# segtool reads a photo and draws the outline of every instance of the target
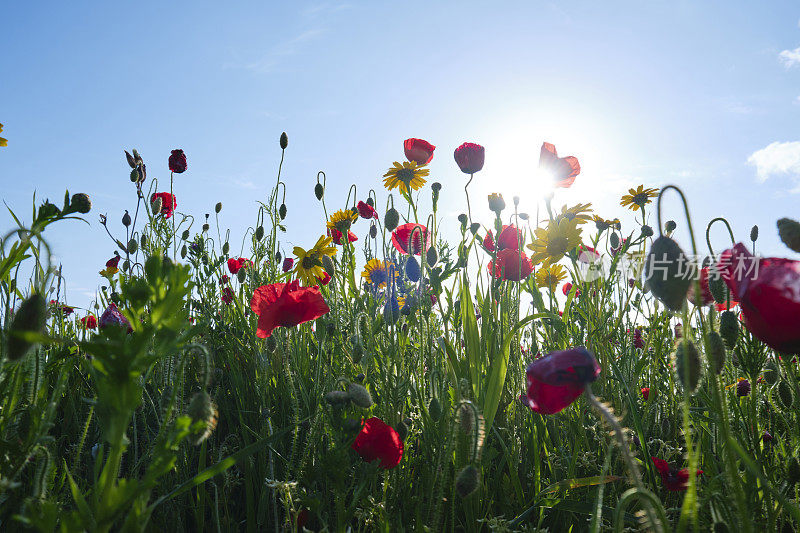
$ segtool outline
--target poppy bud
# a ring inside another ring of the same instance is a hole
[[[757,225],[755,225],[751,228],[750,235],[750,240],[754,242],[757,241],[759,234],[759,229]]]
[[[712,276],[711,271],[708,278],[709,290],[716,303],[724,304],[727,300],[728,296],[728,290],[722,277],[716,273]]]
[[[363,356],[364,350],[363,344],[357,338],[353,341],[352,354],[352,359],[354,363],[358,364]]]
[[[473,235],[475,235],[480,228],[480,224],[476,222],[470,225],[470,230]]]
[[[387,231],[393,231],[397,227],[399,223],[399,214],[397,210],[393,207],[386,212],[384,219],[384,225]]]
[[[222,253],[225,255],[227,255],[229,251],[229,246],[230,248],[229,242],[225,242],[222,246]]]
[[[793,403],[793,394],[791,386],[787,380],[781,380],[778,386],[778,396],[781,403],[784,408],[788,410],[792,407]]]
[[[43,332],[46,319],[46,304],[44,298],[36,292],[24,300],[14,315],[9,326],[6,341],[7,348],[6,353],[7,358],[13,361],[19,360],[28,353],[35,343],[18,336],[29,332],[36,333]]]
[[[208,223],[204,223],[202,227],[202,231],[205,232],[207,232],[210,228],[209,224]]]
[[[140,180],[140,175],[138,169],[134,168],[130,173],[129,178],[131,182],[136,183]]]
[[[281,149],[284,150],[287,148],[288,144],[288,137],[286,133],[287,132],[282,132],[279,142]]]
[[[480,474],[476,467],[472,465],[468,465],[460,471],[456,478],[455,484],[455,488],[460,497],[465,498],[475,492],[478,486],[480,478]]]
[[[642,236],[647,237],[652,237],[654,233],[652,228],[648,225],[643,225],[641,228],[641,232]]]
[[[460,213],[457,218],[463,228],[466,228],[466,225],[468,221],[468,218],[466,214]]]
[[[787,469],[787,480],[790,485],[794,485],[800,482],[800,463],[796,457],[791,457],[788,462]]]
[[[322,259],[322,266],[325,271],[329,276],[333,277],[335,273],[335,266],[330,256],[325,255]]]
[[[493,193],[488,196],[489,209],[499,215],[499,213],[505,209],[506,205],[501,193]]]
[[[524,221],[526,221],[529,219],[529,215],[526,213],[520,213],[518,217]]]
[[[401,441],[405,441],[408,435],[408,427],[405,423],[404,421],[400,421],[395,429]]]
[[[342,406],[346,404],[350,401],[350,396],[347,392],[339,390],[335,390],[327,393],[324,397],[325,401],[334,406]]]
[[[609,240],[609,243],[612,249],[613,247],[614,249],[619,248],[620,242],[618,234],[614,233],[611,233]]]
[[[731,311],[724,311],[719,318],[720,319],[719,332],[727,348],[732,350],[736,344],[739,334],[739,324],[736,315]]]
[[[470,406],[468,402],[465,402],[460,405],[457,413],[458,421],[458,425],[461,432],[466,435],[469,435],[473,432],[475,415],[473,407]]]
[[[435,266],[438,261],[438,253],[435,247],[432,246],[427,250],[426,255],[426,259],[429,267],[432,268]]]
[[[324,193],[324,188],[322,184],[318,182],[315,186],[314,191],[316,198],[320,201],[322,200]]]
[[[352,403],[357,406],[366,409],[373,405],[373,401],[369,392],[364,386],[356,383],[350,383],[347,392]]]
[[[419,281],[421,273],[419,264],[414,256],[410,256],[407,261],[405,267],[405,272],[407,277],[413,282]]]
[[[275,254],[275,259],[276,263],[280,263],[282,258],[281,252],[279,251],[278,250]]]
[[[433,421],[438,421],[442,414],[442,411],[440,403],[438,399],[434,397],[430,401],[428,407],[428,411],[430,416]]]
[[[237,278],[240,283],[244,283],[245,279],[246,279],[247,269],[243,268],[237,272]]]
[[[125,153],[127,162],[132,169],[136,167],[137,163],[134,157],[126,150]]]
[[[48,201],[45,201],[39,209],[38,218],[41,219],[49,218],[60,214],[60,209]]]
[[[128,243],[127,248],[128,253],[135,254],[138,249],[138,244],[136,240],[134,239],[130,239]]]
[[[687,265],[687,258],[675,241],[668,237],[661,236],[653,242],[645,264],[645,273],[647,284],[652,292],[670,311],[678,312],[684,304],[691,281],[690,276],[681,275],[682,265]]]
[[[130,216],[127,210],[126,210],[124,215],[123,216],[121,221],[122,223],[125,227],[129,227],[132,221]]]
[[[713,372],[717,374],[720,374],[724,367],[726,357],[726,353],[724,343],[718,332],[711,330],[706,337],[706,355],[711,365]]]
[[[158,197],[156,197],[151,203],[151,208],[153,216],[158,215],[161,211],[163,203],[162,202],[162,198]]]
[[[676,222],[672,220],[668,220],[665,225],[665,231],[669,233],[674,231],[675,230],[677,226]]]
[[[199,445],[210,436],[217,424],[217,410],[211,398],[205,390],[198,392],[193,396],[187,409],[187,413],[194,423],[203,422],[205,426],[204,430],[197,434],[189,438],[194,445]]]
[[[738,397],[744,397],[749,395],[751,390],[751,385],[749,381],[745,379],[741,379],[743,380],[738,381],[736,385],[736,393]]]
[[[263,226],[258,226],[255,231],[255,237],[257,241],[259,241],[263,239],[265,230],[264,230]]]
[[[88,195],[84,193],[77,193],[72,196],[70,202],[70,208],[71,212],[77,212],[82,214],[86,214],[90,212],[92,205],[90,199]]]
[[[188,251],[187,248],[188,247],[184,244],[181,249],[180,254],[182,259],[185,259],[186,256]]]
[[[777,364],[774,359],[769,359],[764,366],[763,372],[764,381],[770,385],[775,385],[780,378],[780,373]]]
[[[142,157],[140,155],[136,149],[132,149],[133,156],[135,161],[137,164],[141,164],[143,161]]]
[[[673,362],[677,375],[679,383],[691,394],[695,392],[699,384],[701,373],[700,355],[694,343],[688,340],[678,342],[673,355]]]
[[[287,212],[287,208],[285,203],[282,203],[280,207],[279,208],[279,215],[281,220],[284,220],[286,216]]]
[[[782,218],[777,221],[777,225],[781,241],[789,248],[794,251],[800,253],[800,222],[787,218]]]
[[[375,239],[377,235],[377,227],[375,223],[373,222],[370,227],[369,234],[371,238]]]
[[[222,208],[222,204],[221,202],[217,202],[215,206],[215,211],[216,213],[220,213]]]

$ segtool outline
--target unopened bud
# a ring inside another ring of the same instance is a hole
[[[27,333],[41,333],[44,329],[46,318],[46,306],[44,298],[39,293],[34,293],[24,300],[14,315],[9,326],[6,341],[6,355],[9,360],[16,361],[25,356],[36,343],[21,336]]]
[[[678,342],[673,355],[673,362],[678,378],[679,383],[691,394],[695,392],[699,384],[701,375],[701,368],[700,355],[694,343],[687,339]]]
[[[181,239],[185,241],[189,239],[190,233],[189,229],[187,229],[182,232]]]
[[[255,231],[255,239],[259,241],[263,239],[265,231],[263,226],[258,226]]]
[[[72,196],[70,201],[70,205],[71,211],[76,212],[83,214],[86,214],[90,212],[92,205],[90,199],[88,195],[84,193],[77,193]]]
[[[122,218],[122,223],[125,227],[129,227],[131,225],[132,221],[130,216],[127,210],[126,209],[125,213]]]
[[[780,239],[787,247],[796,252],[800,253],[800,222],[787,218],[781,218],[777,223]]]
[[[285,203],[284,204],[283,202],[279,208],[279,215],[281,220],[284,220],[287,214],[287,208]]]
[[[248,269],[242,268],[237,272],[237,278],[240,283],[244,283],[245,279],[246,281],[247,270]]]
[[[205,428],[197,434],[193,435],[190,439],[194,445],[199,445],[210,436],[217,424],[217,410],[211,398],[206,391],[203,390],[195,394],[192,398],[188,407],[187,412],[193,423],[202,422]]]
[[[480,474],[476,467],[472,465],[468,465],[462,469],[456,477],[455,486],[456,491],[461,498],[465,498],[475,492],[478,486],[480,479]]]
[[[731,311],[725,311],[719,316],[720,323],[719,328],[719,332],[727,348],[731,350],[733,349],[737,342],[739,334],[739,326],[737,316]]]
[[[182,259],[185,259],[186,256],[188,251],[187,248],[188,247],[184,244],[181,249],[180,251],[180,255]]]
[[[288,145],[288,137],[286,133],[287,132],[283,132],[280,137],[279,143],[282,150],[286,149]]]
[[[480,224],[476,222],[470,225],[470,230],[473,235],[475,235],[478,231],[480,228]]]
[[[221,202],[217,202],[215,205],[215,213],[220,213],[222,209],[222,204]]]
[[[720,374],[724,367],[726,357],[726,353],[724,343],[718,332],[711,330],[706,337],[707,344],[706,347],[706,354],[714,373]]]
[[[373,405],[373,401],[369,392],[364,386],[356,383],[350,383],[348,387],[348,395],[353,404],[359,407],[366,409]]]
[[[335,273],[335,266],[330,256],[325,255],[322,259],[322,266],[325,271],[329,276],[333,277]]]
[[[774,359],[769,359],[764,366],[763,373],[764,381],[770,385],[775,385],[780,378],[780,372],[776,362]]]
[[[757,225],[755,225],[751,228],[750,235],[750,240],[754,242],[757,241],[759,234],[759,229]]]
[[[350,401],[350,396],[347,392],[340,390],[335,390],[327,393],[324,397],[325,401],[334,406],[342,406],[346,404]]]
[[[229,242],[225,242],[222,246],[222,251],[223,255],[227,255],[230,247]]]
[[[397,227],[399,223],[399,214],[397,210],[393,207],[386,212],[384,219],[384,224],[385,228],[389,231],[393,231]]]
[[[377,235],[377,227],[375,223],[373,222],[370,227],[369,234],[371,238],[375,239]]]
[[[675,221],[673,220],[668,220],[665,225],[665,229],[668,233],[672,232],[676,229],[677,225]]]
[[[784,380],[781,380],[778,386],[778,396],[781,403],[784,408],[788,410],[792,407],[793,403],[793,395],[792,388],[788,381]]]
[[[430,416],[433,421],[438,421],[442,414],[442,410],[441,405],[438,399],[434,397],[430,401],[428,407],[428,411]]]
[[[324,188],[322,184],[321,183],[317,183],[314,189],[314,193],[317,199],[321,201],[324,195]]]
[[[128,243],[127,248],[128,253],[133,254],[135,254],[138,249],[138,242],[134,239],[130,239]]]
[[[202,226],[202,230],[203,232],[207,232],[210,228],[209,224],[208,223],[204,223]]]
[[[438,253],[436,247],[432,246],[427,250],[426,255],[426,259],[429,267],[432,268],[435,266],[438,261]]]
[[[160,197],[156,197],[151,203],[152,214],[155,215],[153,216],[157,215],[161,212],[162,206],[162,198]]]

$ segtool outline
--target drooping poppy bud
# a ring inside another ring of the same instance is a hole
[[[754,242],[758,240],[759,233],[759,229],[757,225],[755,225],[751,228],[750,235],[750,240]]]
[[[314,193],[316,197],[319,201],[321,201],[324,195],[324,188],[322,184],[321,183],[317,183],[314,189]]]
[[[461,498],[465,498],[475,492],[478,486],[480,479],[480,474],[477,468],[470,464],[463,468],[456,477],[455,486],[456,491]]]
[[[701,373],[701,363],[699,351],[695,345],[691,340],[686,339],[677,342],[673,356],[673,363],[678,379],[679,384],[691,394],[696,391],[700,381]]]
[[[285,203],[284,204],[283,202],[279,208],[279,215],[281,220],[285,220],[287,213],[287,208]]]
[[[462,172],[469,174],[473,174],[480,171],[484,167],[485,154],[485,150],[483,146],[473,143],[465,142],[457,148],[454,153],[454,158]]]
[[[428,249],[426,253],[426,260],[429,267],[432,268],[435,266],[438,261],[438,253],[436,248],[437,247],[433,246]]]
[[[411,255],[406,262],[405,269],[406,276],[413,282],[419,281],[421,272],[420,271],[420,266],[415,257]]]
[[[686,256],[674,240],[665,236],[661,236],[653,242],[645,264],[645,274],[650,291],[670,310],[676,312],[680,310],[685,302],[688,289],[691,282],[690,277],[685,275],[682,271],[688,264]]]
[[[256,229],[254,233],[254,237],[255,237],[257,241],[261,241],[263,239],[265,232],[264,227],[260,225]]]
[[[350,383],[347,392],[352,403],[357,406],[366,409],[373,405],[373,400],[368,390],[362,385],[355,383]]]
[[[779,231],[779,235],[782,242],[793,251],[800,253],[800,222],[787,218],[782,218],[777,221],[777,226]]]
[[[384,224],[385,228],[389,231],[393,231],[398,226],[399,222],[399,214],[396,209],[393,207],[386,211],[384,219]]]
[[[430,416],[433,421],[438,421],[442,414],[441,404],[438,399],[434,397],[430,401],[428,407],[428,412]]]
[[[669,233],[674,231],[676,229],[677,225],[675,221],[673,220],[668,220],[665,225],[665,231]]]
[[[217,410],[211,398],[205,390],[198,392],[193,396],[187,409],[187,413],[192,420],[192,423],[202,422],[204,426],[200,432],[195,434],[190,437],[190,441],[195,445],[199,445],[211,435],[217,424]]]

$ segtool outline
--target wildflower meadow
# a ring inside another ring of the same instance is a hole
[[[139,531],[529,531],[799,531],[800,462],[800,222],[788,218],[739,236],[721,216],[704,228],[692,224],[692,199],[669,183],[649,183],[619,192],[618,212],[597,212],[590,197],[572,206],[561,202],[560,193],[582,178],[579,146],[567,157],[546,141],[538,151],[538,168],[552,181],[552,192],[524,213],[517,198],[469,195],[491,151],[467,141],[451,154],[422,139],[397,140],[397,158],[379,169],[369,192],[351,187],[344,203],[332,203],[324,170],[307,178],[307,219],[317,228],[313,239],[289,246],[285,218],[293,205],[280,172],[293,152],[286,132],[271,145],[275,155],[272,193],[254,201],[251,227],[225,228],[223,203],[209,204],[206,213],[184,213],[180,196],[191,184],[192,154],[166,147],[161,155],[121,149],[115,179],[127,183],[127,203],[112,213],[96,213],[88,194],[66,192],[63,203],[35,200],[29,219],[23,206],[8,206],[17,225],[4,230],[0,256],[1,365],[0,370],[0,529],[4,531],[76,532]],[[90,244],[108,249],[106,264],[90,265],[101,288],[90,306],[82,309],[63,296],[61,272],[51,260],[50,225],[79,224],[74,218],[99,223],[108,239]],[[759,256],[759,232],[774,232],[786,246],[781,257]],[[444,188],[436,179],[431,162],[460,168],[464,184]],[[438,208],[443,197],[458,198],[462,213],[451,216]],[[728,229],[722,243],[711,239],[711,226]]]

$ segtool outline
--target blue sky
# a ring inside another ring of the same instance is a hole
[[[606,218],[624,215],[618,199],[631,186],[677,184],[686,191],[698,236],[712,217],[727,216],[743,241],[754,223],[761,226],[760,252],[784,256],[792,254],[776,238],[775,219],[800,214],[800,8],[796,2],[576,2],[446,2],[362,3],[174,2],[104,3],[16,2],[4,5],[0,24],[0,117],[9,146],[0,150],[0,197],[18,212],[28,215],[31,195],[60,199],[65,188],[90,193],[95,206],[88,226],[72,221],[48,234],[66,276],[69,302],[84,306],[101,282],[97,272],[114,249],[96,219],[105,212],[118,232],[123,210],[136,204],[122,149],[138,148],[148,164],[148,176],[168,183],[167,158],[172,148],[184,148],[190,169],[175,179],[179,210],[200,218],[222,200],[222,222],[238,243],[247,225],[254,225],[258,200],[267,198],[279,160],[278,135],[287,130],[290,141],[284,166],[288,211],[285,245],[311,246],[323,229],[323,214],[313,194],[316,172],[323,169],[328,175],[328,209],[343,207],[348,185],[356,182],[361,198],[373,187],[385,203],[380,178],[394,160],[403,160],[402,139],[421,136],[437,146],[430,177],[443,184],[443,225],[456,228],[455,215],[464,210],[463,175],[453,162],[452,151],[465,140],[486,146],[486,165],[471,187],[473,211],[485,210],[485,194],[493,191],[522,196],[521,209],[532,211],[540,192],[533,177],[542,140],[555,143],[561,155],[579,156],[584,171],[570,190],[557,192],[554,204],[589,202]],[[666,215],[684,225],[674,198],[666,202]],[[713,232],[718,248],[726,243],[721,230]],[[8,213],[2,213],[2,229],[13,227]]]

